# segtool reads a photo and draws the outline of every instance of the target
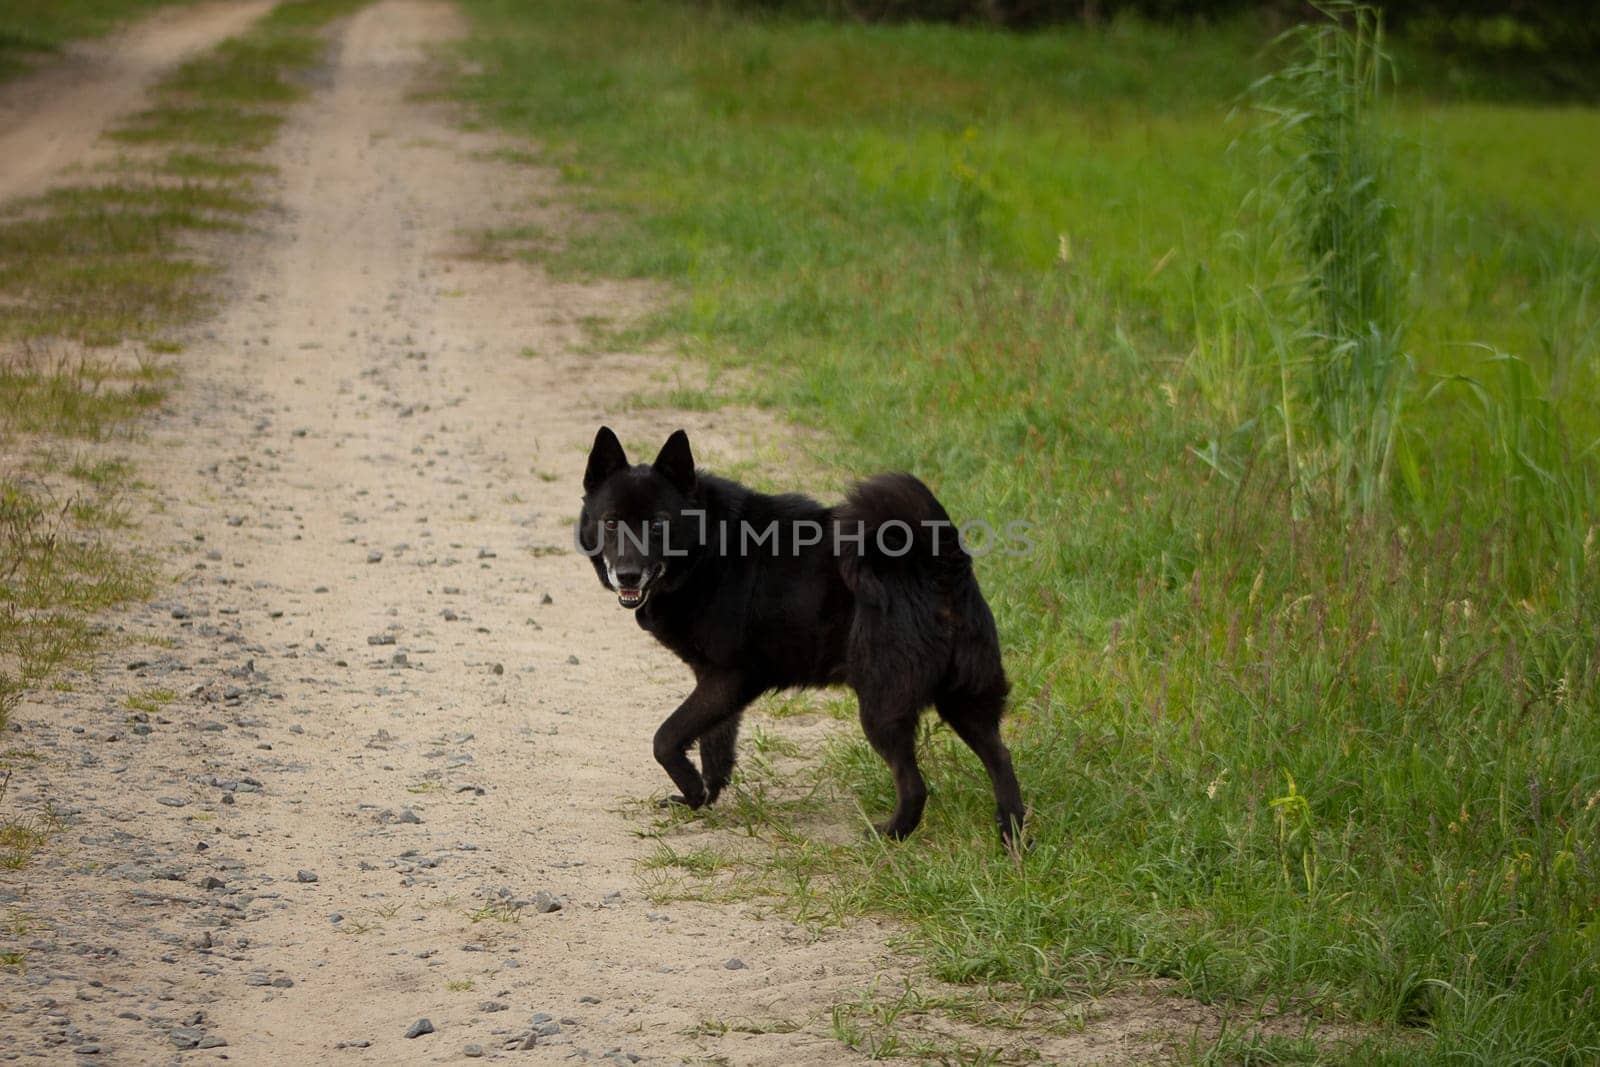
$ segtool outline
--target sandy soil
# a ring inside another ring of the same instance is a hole
[[[330,69],[278,148],[281,208],[230,255],[235,297],[178,360],[185,384],[134,451],[141,478],[155,487],[141,532],[175,578],[155,603],[115,619],[127,641],[94,669],[23,705],[3,746],[45,757],[20,766],[5,802],[30,811],[51,803],[68,817],[60,845],[27,871],[0,873],[0,912],[29,966],[0,972],[0,1058],[152,1063],[230,1058],[247,1063],[401,1063],[501,1057],[527,1062],[849,1063],[859,1058],[830,1035],[829,1008],[882,976],[891,987],[916,969],[885,944],[896,931],[871,921],[817,931],[776,916],[759,902],[653,904],[639,879],[666,779],[650,758],[651,731],[688,688],[686,672],[640,632],[569,546],[583,460],[597,423],[611,421],[628,441],[657,441],[682,424],[713,463],[763,457],[796,440],[754,413],[634,411],[628,398],[694,372],[656,355],[585,353],[584,319],[626,320],[652,299],[638,286],[555,283],[533,267],[465,258],[471,231],[510,218],[561,227],[547,174],[494,159],[487,135],[462,133],[449,113],[414,96],[427,47],[462,29],[447,5],[387,0],[337,28]],[[1080,1034],[1002,1034],[994,1040],[1064,1063],[1148,1055],[1150,1035],[1210,1028],[1212,1012],[1155,996],[1074,1006],[1092,1020]],[[762,725],[806,745],[843,724],[797,716]],[[238,4],[189,11],[210,28],[239,24],[262,5]],[[719,1032],[701,1022],[786,1019],[792,1032]],[[692,823],[667,831],[680,850],[732,835]],[[63,101],[4,136],[47,138]],[[127,44],[185,23],[175,15],[123,39]],[[856,833],[857,813],[840,808],[839,832]],[[147,711],[129,710],[128,695],[155,694]],[[423,1018],[434,1032],[405,1036]]]
[[[102,40],[74,46],[66,56],[8,85],[0,99],[0,199],[35,193],[64,168],[87,161],[99,136],[115,119],[135,109],[144,90],[165,70],[237,33],[273,6],[272,0],[215,0],[194,6],[171,8]]]

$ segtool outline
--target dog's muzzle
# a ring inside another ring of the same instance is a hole
[[[618,582],[613,574],[613,584],[617,594],[619,605],[628,610],[636,610],[644,604],[650,595],[650,587],[659,576],[663,568],[658,565],[643,572],[637,586],[627,586]]]

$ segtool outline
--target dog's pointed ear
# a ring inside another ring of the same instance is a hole
[[[602,426],[598,431],[589,455],[583,485],[586,493],[593,492],[613,474],[629,466],[625,452],[615,433],[608,426]]]
[[[679,428],[669,438],[654,461],[653,468],[682,492],[689,493],[694,488],[696,480],[694,461],[686,432]]]

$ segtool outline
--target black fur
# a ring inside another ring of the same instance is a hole
[[[915,736],[920,712],[930,704],[980,758],[992,780],[1002,841],[1017,842],[1023,816],[1022,797],[998,727],[1008,690],[992,615],[946,512],[926,486],[909,474],[882,475],[857,485],[843,504],[830,509],[802,495],[768,495],[696,470],[686,433],[673,433],[652,465],[631,466],[613,431],[602,426],[589,456],[578,536],[603,585],[616,591],[623,606],[635,609],[637,622],[693,669],[697,686],[655,734],[654,754],[693,809],[713,801],[730,780],[741,713],[759,694],[788,687],[848,684],[856,691],[866,738],[891,767],[897,792],[896,812],[879,831],[896,839],[913,832],[921,818],[927,791],[916,763]],[[764,531],[775,522],[775,538],[741,551],[743,530]],[[697,771],[686,751],[698,741],[701,765]]]

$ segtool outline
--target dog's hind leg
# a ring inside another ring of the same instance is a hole
[[[706,804],[713,803],[730,780],[736,761],[736,742],[743,713],[735,713],[699,738],[698,743],[702,773],[706,789]]]
[[[1001,737],[999,727],[1004,695],[975,698],[946,693],[936,699],[935,705],[940,715],[978,756],[990,778],[996,800],[996,818],[1002,843],[1009,848],[1022,844],[1023,803],[1009,752]]]
[[[752,691],[743,678],[736,674],[706,674],[698,677],[696,687],[680,706],[662,723],[655,734],[653,747],[654,755],[681,792],[681,796],[674,799],[692,808],[699,808],[707,802],[710,794],[705,780],[686,754],[690,745],[738,716],[760,690]],[[735,721],[729,739],[731,769],[731,741],[738,726]]]
[[[917,764],[915,746],[919,709],[902,707],[859,691],[861,723],[867,738],[875,750],[889,765],[895,784],[897,803],[890,821],[875,827],[880,834],[895,840],[903,839],[916,829],[921,819],[927,796],[926,786]]]

